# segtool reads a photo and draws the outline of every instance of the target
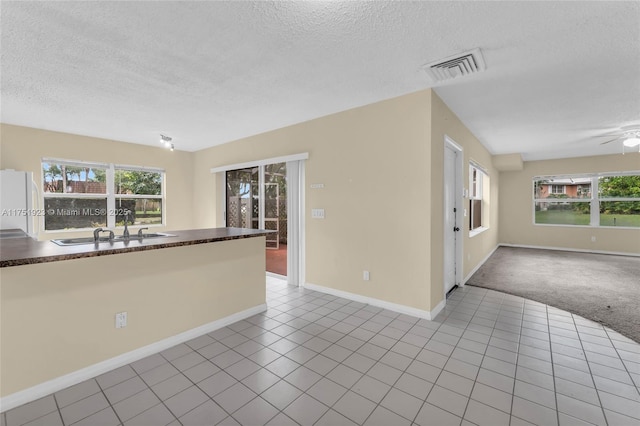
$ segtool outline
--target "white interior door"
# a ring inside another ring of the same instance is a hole
[[[457,252],[457,237],[459,234],[459,225],[457,222],[457,199],[458,179],[456,170],[456,166],[458,161],[457,156],[462,154],[447,144],[445,148],[444,179],[444,290],[445,294],[453,288],[458,283],[457,274],[456,256]]]

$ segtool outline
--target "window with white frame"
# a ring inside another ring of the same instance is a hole
[[[565,192],[565,186],[563,185],[551,185],[552,191],[551,189],[551,193],[556,194],[564,194]]]
[[[489,177],[479,165],[471,163],[469,169],[469,229],[471,232],[480,230],[487,227],[484,211],[484,200],[485,196],[484,191],[485,181]]]
[[[533,178],[534,223],[544,225],[558,225],[606,227],[610,226],[640,228],[640,171],[574,175],[552,176],[539,176]],[[561,185],[565,188],[563,193],[554,192],[554,188]]]
[[[161,225],[163,221],[163,171],[116,165],[114,173],[115,201],[116,225],[123,225],[125,209],[133,213],[129,218],[136,225]]]
[[[118,165],[106,163],[97,163],[52,159],[42,159],[42,165],[44,219],[44,231],[88,229],[87,228],[123,226],[126,211],[130,212],[128,225],[159,225],[164,223],[164,171],[160,169]]]

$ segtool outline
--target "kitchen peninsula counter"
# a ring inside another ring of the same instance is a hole
[[[209,339],[205,334],[266,310],[265,242],[270,231],[232,228],[168,231],[176,236],[114,242],[61,247],[50,241],[36,241],[26,237],[4,238],[0,240],[3,266],[0,270],[0,332],[2,339],[0,350],[0,396],[4,410],[38,398],[194,338]],[[117,313],[128,313],[125,328],[116,328],[115,317]]]
[[[66,260],[100,256],[184,246],[211,243],[231,240],[264,236],[275,231],[260,230],[237,228],[211,228],[207,229],[200,229],[169,231],[172,236],[149,238],[140,240],[133,235],[129,241],[118,240],[111,243],[105,242],[98,244],[88,244],[64,246],[59,246],[50,241],[38,241],[28,237],[5,239],[0,240],[0,268],[7,267],[61,261]]]

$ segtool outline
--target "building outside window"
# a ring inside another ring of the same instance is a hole
[[[626,227],[640,227],[640,172],[613,173],[557,176],[541,176],[533,178],[533,191],[534,223],[544,225],[555,225],[607,227],[611,226]],[[564,187],[564,193],[556,192],[559,186]]]

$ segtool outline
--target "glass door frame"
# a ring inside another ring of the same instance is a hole
[[[287,281],[289,285],[302,286],[305,282],[305,174],[306,162],[309,158],[309,153],[303,153],[248,162],[210,168],[210,172],[215,175],[215,189],[217,194],[215,205],[215,226],[226,227],[226,171],[285,162],[287,167],[287,242]]]

